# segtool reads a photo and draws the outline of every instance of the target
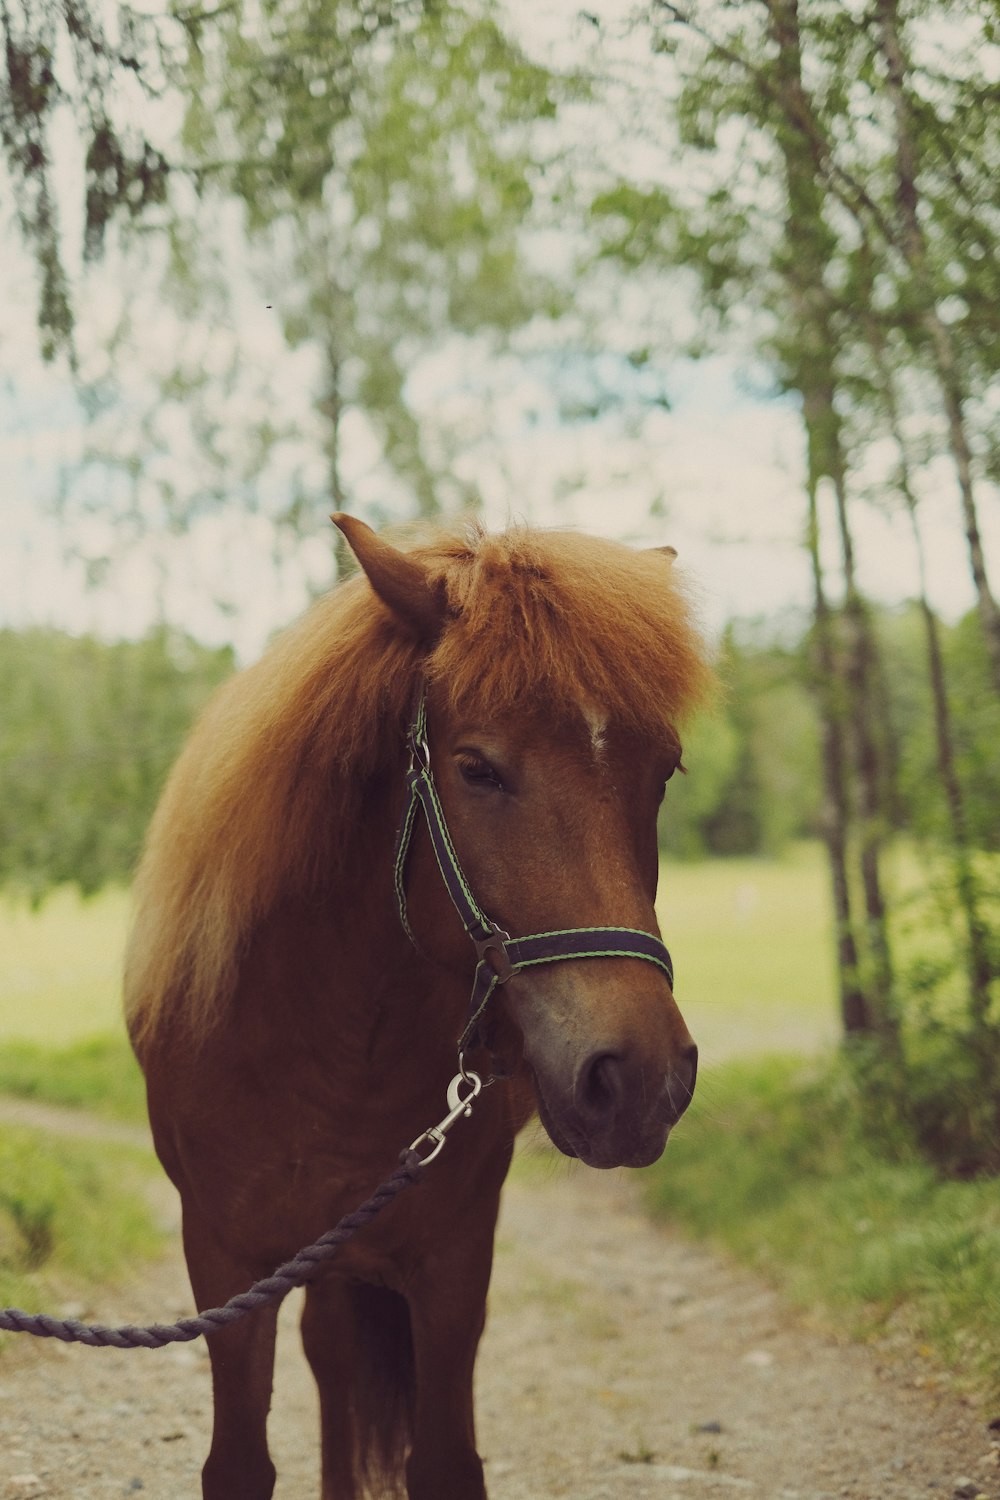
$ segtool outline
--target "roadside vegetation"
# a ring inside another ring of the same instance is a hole
[[[145,1116],[143,1083],[120,1021],[120,957],[127,912],[127,895],[114,887],[87,901],[64,887],[34,911],[21,901],[0,906],[0,1094],[80,1109],[116,1120],[141,1123]],[[148,1190],[160,1169],[151,1150],[8,1123],[0,1116],[0,1305],[59,1314],[69,1306],[86,1321],[91,1292],[157,1252],[163,1241],[150,1208]],[[0,1336],[0,1350],[14,1346],[16,1336]]]
[[[40,1043],[13,1039],[0,1042],[0,1093],[50,1104],[86,1110],[111,1119],[142,1124],[146,1119],[145,1088],[141,1073],[125,1036],[114,1034],[87,1038],[65,1047],[49,1048]]]
[[[156,1166],[151,1151],[102,1142],[80,1141],[32,1129],[0,1124],[0,1305],[57,1314],[69,1306],[86,1321],[89,1290],[119,1276],[158,1250],[162,1241],[144,1190]],[[0,1350],[15,1337],[0,1335]]]
[[[903,1333],[928,1361],[922,1378],[933,1382],[945,1371],[964,1388],[993,1404],[1000,1402],[1000,1198],[994,1178],[958,1181],[934,1171],[912,1136],[893,1119],[872,1118],[869,1090],[859,1088],[857,1068],[844,1056],[758,1057],[728,1063],[704,1076],[688,1115],[673,1136],[663,1159],[645,1174],[646,1202],[656,1215],[723,1246],[771,1280],[795,1304],[827,1327],[859,1338]]]

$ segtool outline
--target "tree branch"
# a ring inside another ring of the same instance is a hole
[[[783,94],[775,85],[766,71],[755,66],[735,49],[718,40],[690,14],[669,0],[654,0],[655,5],[669,14],[671,18],[702,38],[717,56],[741,69],[770,101],[778,105],[792,124],[802,131],[811,145],[817,164],[831,192],[852,217],[860,221],[866,216],[875,224],[889,248],[902,255],[893,226],[862,184],[834,158],[828,138],[819,125],[807,94],[801,88],[792,99]],[[769,0],[761,1],[770,10]]]

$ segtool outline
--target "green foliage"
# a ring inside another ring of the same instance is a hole
[[[897,820],[918,834],[940,841],[948,839],[948,824],[938,771],[932,699],[927,675],[924,625],[916,606],[876,616],[886,664],[885,681],[887,715],[896,748]],[[985,850],[1000,850],[1000,759],[995,750],[1000,741],[1000,702],[992,691],[988,660],[977,615],[968,614],[955,626],[941,630],[958,777],[962,785],[970,845]]]
[[[662,848],[671,854],[689,858],[713,855],[778,854],[790,841],[816,835],[819,816],[818,730],[815,707],[805,684],[801,648],[777,643],[767,627],[729,627],[723,641],[720,668],[726,692],[724,702],[716,712],[695,722],[685,741],[684,762],[689,774],[675,777],[668,788],[660,826]]]
[[[664,238],[671,230],[676,231],[677,215],[671,199],[662,189],[641,187],[624,181],[597,194],[591,201],[590,210],[597,223],[603,256],[616,260],[630,271],[653,264],[664,257]]]
[[[17,632],[0,630],[0,699],[5,707],[0,724],[0,883],[37,899],[55,884],[74,882],[86,893],[129,877],[159,790],[193,717],[213,687],[233,670],[230,650],[212,651],[160,629],[141,641],[107,645],[92,638],[72,637],[48,630]]]
[[[721,811],[741,749],[737,731],[728,713],[720,709],[697,720],[685,736],[683,765],[684,773],[678,771],[668,786],[659,821],[659,839],[662,852],[679,858],[696,859],[704,856],[707,848],[707,830],[710,823]]]
[[[140,1123],[146,1120],[146,1098],[144,1081],[130,1046],[123,1035],[90,1037],[67,1047],[55,1049],[31,1042],[14,1040],[0,1041],[0,1092],[45,1103],[84,1109],[110,1118]]]
[[[982,1052],[982,1039],[963,1023],[947,1025],[939,1017],[908,1033],[905,1078],[906,1095],[899,1114],[911,1121],[915,1142],[923,1157],[945,1175],[963,1180],[984,1175],[1000,1176],[1000,1104],[997,1097],[995,1058]]]
[[[421,516],[477,504],[478,493],[455,475],[454,440],[445,426],[417,417],[413,382],[421,359],[475,336],[480,363],[518,329],[563,311],[570,294],[525,251],[525,232],[543,184],[542,138],[561,101],[581,88],[528,61],[483,0],[390,8],[347,0],[295,0],[279,9],[235,2],[217,10],[212,25],[190,25],[187,56],[177,80],[188,103],[183,135],[202,199],[186,205],[187,221],[174,227],[166,289],[190,319],[197,313],[232,331],[233,361],[225,376],[205,371],[202,351],[186,339],[177,370],[154,373],[159,389],[143,422],[144,467],[127,484],[126,514],[156,515],[157,502],[147,470],[149,450],[175,452],[178,428],[189,435],[199,469],[172,483],[169,508],[182,526],[210,507],[231,508],[236,462],[247,506],[265,511],[282,528],[312,529],[322,514],[347,503],[341,427],[350,413]],[[284,425],[271,419],[279,405],[238,338],[240,294],[258,284],[290,348],[312,350],[310,397]],[[242,409],[261,413],[245,440],[234,441],[233,390],[250,379],[257,385]],[[116,434],[92,459],[127,471],[133,457]],[[268,483],[267,464],[283,455],[297,476]],[[236,253],[235,198],[246,236]],[[369,512],[375,521],[400,512],[374,504]],[[138,342],[127,358],[144,359]]]
[[[851,290],[851,257],[876,259],[877,287],[874,302],[838,308],[847,324],[877,304],[923,364],[929,359],[927,307],[948,301],[947,318],[963,361],[977,362],[992,375],[997,367],[995,190],[1000,148],[988,7],[904,3],[860,14],[834,3],[798,6],[773,0],[744,5],[658,6],[650,22],[652,49],[669,51],[675,65],[672,116],[688,176],[700,175],[696,191],[682,185],[673,199],[672,231],[648,246],[656,259],[694,268],[714,309],[755,315],[757,335],[794,383],[810,358],[806,328],[783,316],[789,278],[805,258],[817,270],[816,297]],[[619,197],[628,217],[646,223],[648,204]],[[919,239],[915,239],[904,209],[919,203]],[[890,14],[898,52],[896,69],[886,19]],[[834,351],[812,350],[821,363]],[[604,191],[597,204],[601,211],[612,192]]]
[[[122,119],[121,98],[129,93],[127,81],[148,87],[149,76],[158,72],[152,59],[156,47],[155,24],[126,5],[91,7],[83,0],[69,0],[59,7],[34,0],[15,0],[0,7],[0,36],[3,40],[4,67],[0,75],[0,147],[17,203],[19,226],[36,261],[40,279],[38,319],[42,356],[51,360],[59,351],[72,351],[73,311],[69,278],[64,267],[54,167],[58,115],[70,102],[83,152],[85,190],[83,235],[85,256],[92,259],[100,254],[107,226],[115,215],[134,218],[165,199],[168,166],[139,126]],[[112,18],[115,36],[105,28]]]
[[[1000,1300],[995,1270],[1000,1249],[1000,1208],[994,1182],[943,1182],[923,1160],[894,1117],[878,1131],[850,1060],[773,1058],[731,1065],[706,1074],[662,1161],[646,1174],[648,1200],[653,1209],[698,1234],[718,1240],[774,1280],[795,1302],[863,1335],[894,1324],[926,1344],[967,1383],[995,1400],[1000,1394]]]
[[[86,1295],[87,1289],[121,1272],[133,1260],[153,1254],[162,1240],[141,1190],[155,1163],[150,1152],[60,1138],[37,1131],[0,1125],[0,1305],[40,1310],[55,1297]]]
[[[959,775],[965,790],[971,840],[976,847],[1000,851],[1000,756],[996,753],[1000,740],[1000,703],[992,689],[988,662],[979,620],[971,611],[946,637],[945,652],[948,685],[954,720]]]

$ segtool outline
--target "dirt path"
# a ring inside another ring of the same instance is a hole
[[[833,1500],[906,1500],[979,1495],[1000,1500],[997,1434],[986,1429],[986,1417],[915,1369],[920,1357],[833,1342],[796,1320],[763,1284],[713,1254],[649,1223],[639,1211],[628,1175],[535,1165],[508,1186],[501,1222],[489,1324],[479,1366],[477,1411],[492,1500],[716,1500]],[[0,1497],[100,1500],[140,1494],[149,1500],[194,1500],[211,1422],[207,1360],[202,1343],[149,1352],[94,1351],[26,1340],[0,1359]],[[297,1296],[283,1310],[271,1439],[280,1476],[275,1500],[314,1500],[318,1492],[314,1395],[296,1340]],[[192,1306],[176,1242],[160,1264],[76,1314],[109,1322],[170,1320]],[[23,1123],[42,1123],[42,1116],[21,1108]],[[44,1111],[50,1129],[65,1114]]]

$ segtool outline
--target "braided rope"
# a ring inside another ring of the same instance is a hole
[[[404,1189],[420,1180],[423,1163],[419,1154],[411,1149],[403,1152],[396,1170],[361,1206],[341,1219],[337,1225],[280,1267],[270,1276],[255,1283],[249,1290],[231,1298],[224,1306],[166,1325],[107,1327],[99,1325],[86,1325],[75,1320],[59,1320],[43,1314],[30,1315],[16,1308],[0,1309],[0,1329],[84,1344],[94,1347],[157,1348],[173,1343],[190,1341],[226,1327],[263,1306],[283,1299],[292,1289],[313,1279],[353,1235],[374,1219]]]

